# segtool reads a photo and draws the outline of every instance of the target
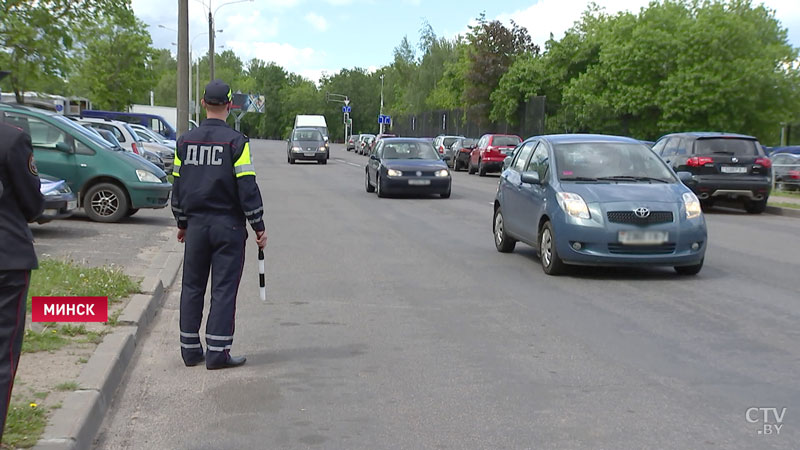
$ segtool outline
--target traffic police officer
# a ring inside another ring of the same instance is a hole
[[[19,359],[23,338],[26,313],[26,302],[31,270],[37,268],[38,262],[34,249],[32,235],[28,225],[41,214],[44,204],[44,198],[40,191],[40,181],[34,160],[30,135],[15,127],[0,122],[0,438],[1,442],[14,379]]]
[[[186,243],[180,307],[180,341],[182,358],[187,366],[193,366],[205,361],[207,369],[219,369],[243,365],[246,358],[230,356],[230,350],[234,336],[236,299],[245,258],[246,222],[255,230],[257,246],[264,248],[267,239],[262,218],[263,210],[261,195],[257,185],[248,138],[228,126],[225,121],[232,105],[232,93],[230,87],[220,80],[214,80],[205,87],[202,103],[209,117],[199,127],[179,137],[174,158],[172,205],[178,228],[178,241]],[[199,333],[209,272],[211,271],[211,306],[206,326],[205,339],[207,351],[204,355]]]

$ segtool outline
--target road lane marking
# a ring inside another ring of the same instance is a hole
[[[346,160],[338,158],[332,158],[333,160],[344,163],[351,166],[360,168],[364,166],[358,164],[352,163]]]

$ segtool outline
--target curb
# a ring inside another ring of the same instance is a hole
[[[770,214],[783,216],[787,217],[791,217],[800,218],[800,209],[796,209],[780,207],[772,206],[767,206],[765,212]]]
[[[44,433],[33,450],[70,450],[91,448],[96,435],[100,429],[116,392],[122,381],[139,340],[146,328],[153,320],[166,297],[165,292],[175,281],[183,259],[182,247],[176,241],[171,247],[156,254],[145,275],[142,285],[143,294],[134,295],[118,319],[119,324],[98,346],[81,372],[77,382],[80,388],[68,395],[63,404],[50,419]]]

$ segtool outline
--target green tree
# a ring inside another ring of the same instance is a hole
[[[79,93],[90,98],[100,108],[106,108],[114,110],[124,110],[137,101],[143,102],[147,96],[155,80],[151,69],[154,53],[151,47],[151,39],[144,23],[134,16],[132,9],[118,10],[116,15],[106,16],[107,20],[94,27],[88,27],[82,31],[86,39],[78,52],[78,75],[72,79]]]
[[[609,19],[599,38],[600,54],[598,61],[569,83],[564,91],[564,104],[574,108],[576,125],[582,129],[652,138],[669,131],[697,129],[735,131],[767,139],[780,123],[799,116],[800,106],[797,87],[800,83],[800,70],[797,66],[798,51],[788,43],[787,34],[772,12],[762,5],[753,6],[749,0],[727,1],[668,1],[652,4],[638,14],[621,14]]]
[[[25,102],[22,93],[33,85],[47,85],[57,78],[65,78],[69,72],[71,51],[73,47],[75,31],[94,22],[104,14],[113,16],[130,8],[130,0],[7,0],[0,3],[0,50],[0,67],[12,72],[8,79],[9,86],[16,96],[18,104]]]
[[[518,56],[526,54],[538,54],[539,47],[532,43],[526,29],[519,26],[512,21],[510,29],[497,20],[487,21],[483,12],[477,19],[477,25],[471,26],[467,38],[469,45],[467,49],[468,69],[465,75],[463,95],[463,101],[465,105],[472,107],[480,122],[486,122],[488,118],[491,94],[497,87],[502,76]]]

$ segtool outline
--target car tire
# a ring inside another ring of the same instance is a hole
[[[327,164],[327,159],[322,159],[324,160],[319,160],[318,163],[323,165]]]
[[[367,193],[371,193],[375,192],[375,187],[370,184],[368,171],[365,171],[365,188]]]
[[[745,209],[747,213],[754,214],[759,214],[763,213],[766,209],[767,205],[767,199],[765,199],[760,201],[756,201],[746,200],[744,204]]]
[[[136,214],[139,210],[139,208],[130,208],[127,213],[127,217],[130,217]]]
[[[458,172],[459,171],[459,167],[458,160],[456,159],[454,159],[453,164],[453,170],[454,172]]]
[[[117,185],[112,183],[100,183],[91,187],[86,194],[83,201],[84,209],[88,217],[93,221],[107,223],[117,222],[127,216],[129,208],[128,198],[124,190]]]
[[[543,226],[539,234],[539,240],[538,251],[543,270],[548,275],[559,275],[565,272],[566,266],[558,255],[554,232],[551,224],[548,220]]]
[[[383,187],[383,181],[379,173],[377,176],[375,189],[376,189],[377,196],[381,198],[385,198],[386,196],[385,190]]]
[[[499,206],[495,211],[493,223],[493,230],[494,240],[497,251],[504,253],[512,253],[517,242],[516,240],[512,238],[505,232],[504,221],[501,208]]]
[[[289,164],[295,164],[295,159],[290,157],[288,157],[288,160]]]
[[[487,173],[487,172],[486,168],[482,162],[483,161],[479,161],[478,173],[480,177],[485,177]]]
[[[441,198],[446,199],[451,197],[451,187],[445,192],[440,194]]]
[[[689,276],[693,275],[697,275],[703,267],[704,260],[701,260],[699,264],[695,265],[685,266],[675,266],[674,269],[679,275]]]
[[[701,207],[703,211],[707,211],[714,207],[714,201],[712,200],[700,200]]]
[[[471,159],[468,164],[468,174],[472,175],[475,174],[476,170],[472,164],[472,163]]]

